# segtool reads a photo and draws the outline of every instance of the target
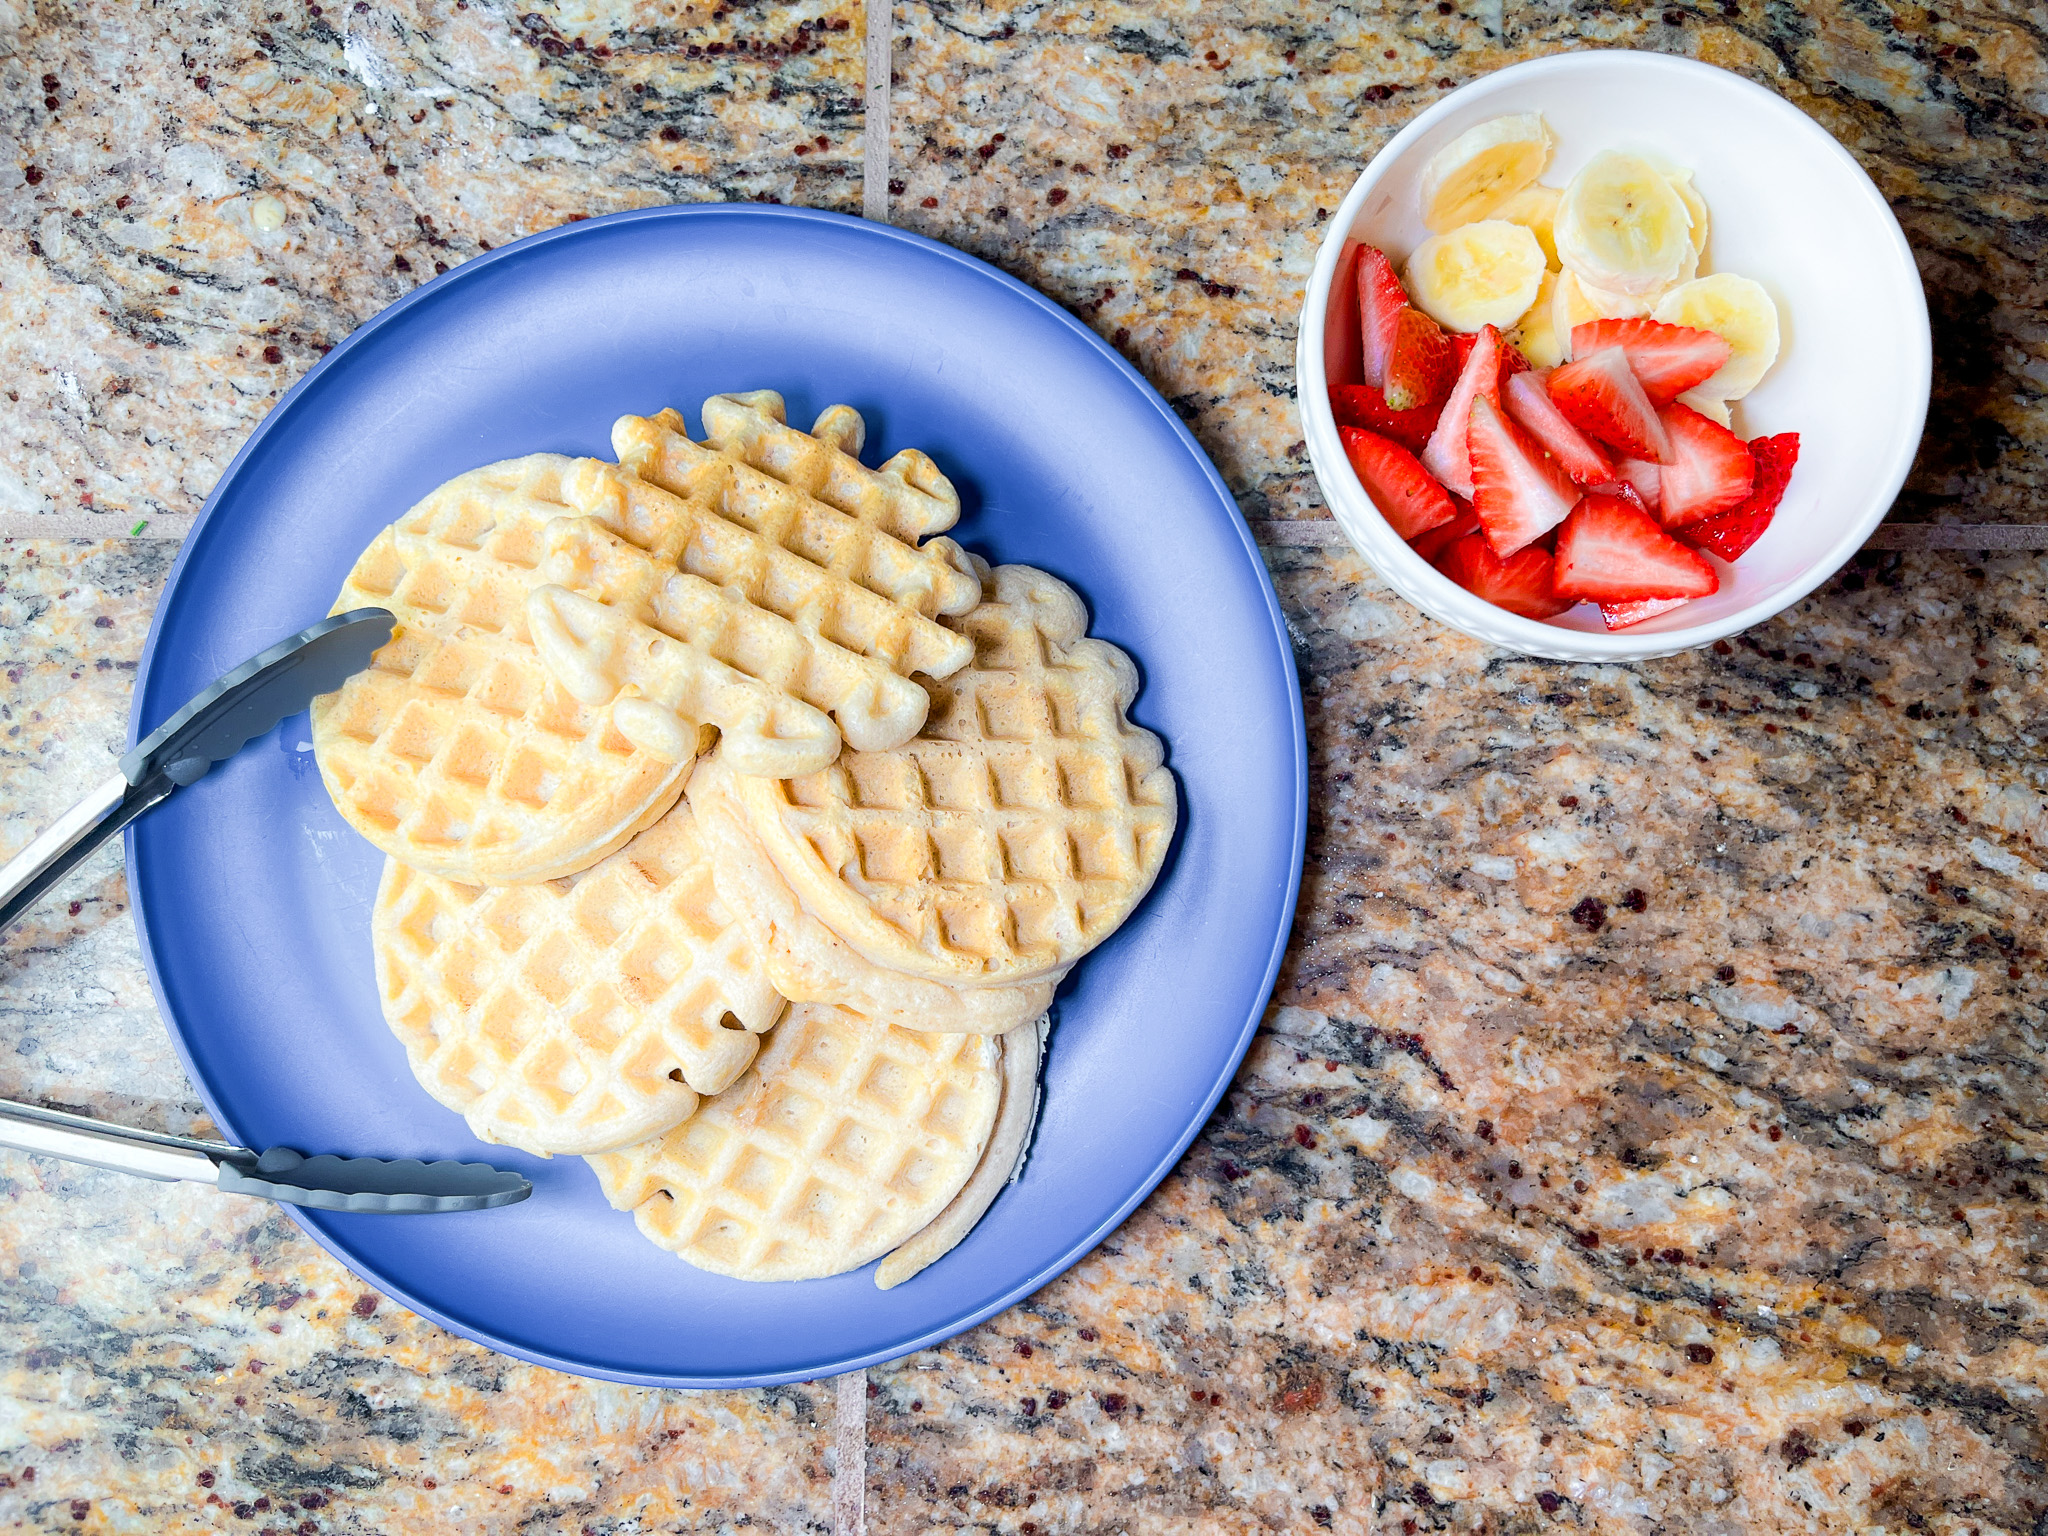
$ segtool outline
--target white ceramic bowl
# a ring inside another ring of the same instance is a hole
[[[1299,331],[1296,384],[1310,458],[1327,502],[1352,543],[1408,600],[1457,630],[1513,651],[1568,660],[1629,660],[1670,654],[1740,632],[1792,605],[1835,572],[1863,543],[1887,512],[1912,463],[1930,398],[1931,346],[1924,294],[1911,252],[1890,210],[1869,178],[1827,132],[1775,94],[1721,69],[1652,52],[1578,51],[1508,67],[1455,91],[1410,122],[1366,168],[1334,216],[1312,273]],[[1399,266],[1427,234],[1420,217],[1419,181],[1432,155],[1467,129],[1496,115],[1541,111],[1556,141],[1544,182],[1559,186],[1601,149],[1646,148],[1691,168],[1711,213],[1707,268],[1754,277],[1779,305],[1783,342],[1778,362],[1758,388],[1736,406],[1735,430],[1745,437],[1797,430],[1802,451],[1787,495],[1770,529],[1735,565],[1719,562],[1720,592],[1637,626],[1609,634],[1590,604],[1547,622],[1518,617],[1461,589],[1411,550],[1377,512],[1345,458],[1329,401],[1329,379],[1344,348],[1356,348],[1355,296],[1336,281],[1356,243],[1377,245]]]

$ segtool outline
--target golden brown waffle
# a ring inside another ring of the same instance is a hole
[[[1002,1092],[999,1038],[902,1032],[820,1004],[793,1005],[747,1074],[666,1135],[590,1161],[609,1202],[633,1214],[644,1235],[699,1268],[745,1280],[797,1280],[843,1273],[888,1252],[937,1217],[970,1179],[991,1136]]]
[[[773,1025],[784,1008],[749,942],[717,899],[710,866],[688,807],[680,807],[603,862],[571,880],[484,889],[458,885],[388,860],[372,918],[372,939],[383,1009],[422,1086],[438,1101],[464,1115],[478,1137],[540,1153],[605,1151],[656,1136],[692,1115],[701,1095],[730,1087],[755,1057],[758,1033]]]
[[[978,582],[958,544],[939,535],[956,524],[961,508],[956,490],[926,454],[905,449],[876,470],[858,460],[866,429],[860,414],[844,404],[827,408],[808,435],[787,425],[784,401],[774,390],[712,395],[701,407],[708,442],[691,443],[679,413],[666,409],[653,418],[621,417],[612,430],[615,455],[634,472],[683,496],[712,492],[720,515],[773,541],[776,545],[926,618],[969,611],[979,599]],[[924,643],[943,643],[937,634],[923,632]]]
[[[334,611],[381,605],[398,617],[393,637],[365,670],[312,704],[312,733],[322,777],[343,819],[384,852],[424,871],[471,884],[533,882],[575,873],[607,856],[674,804],[691,758],[636,744],[607,707],[588,707],[552,680],[528,635],[526,610],[549,521],[571,511],[560,499],[562,474],[571,461],[542,453],[460,475],[428,495],[370,543],[344,583]]]
[[[1002,1189],[1019,1177],[1036,1127],[1041,1095],[1040,1072],[1051,1020],[1044,1017],[1009,1031],[1002,1039],[1003,1086],[997,1118],[977,1169],[960,1191],[934,1219],[884,1258],[874,1275],[877,1287],[886,1291],[904,1282],[957,1246],[977,1224]]]
[[[806,910],[878,967],[939,981],[976,986],[1053,976],[1108,936],[1142,899],[1160,869],[1176,823],[1176,790],[1158,738],[1124,716],[1139,683],[1129,657],[1104,642],[1085,638],[1086,607],[1064,583],[1028,567],[1006,565],[984,578],[985,600],[954,625],[975,644],[972,665],[931,687],[933,709],[920,736],[893,752],[847,752],[823,772],[785,780],[735,777],[730,784],[748,824]]]
[[[889,971],[873,964],[805,910],[747,826],[729,791],[730,767],[722,752],[697,764],[686,791],[713,864],[720,897],[743,924],[778,991],[792,1000],[834,1003],[882,1023],[912,1030],[1004,1034],[1039,1017],[1047,1008],[1061,974],[1011,985],[959,986]]]
[[[919,684],[897,673],[888,660],[849,649],[805,625],[761,604],[746,585],[719,585],[619,535],[670,544],[677,528],[697,519],[712,541],[752,536],[610,465],[585,460],[569,474],[570,493],[598,515],[558,520],[549,530],[540,573],[558,587],[602,602],[622,615],[770,687],[807,711],[830,711],[850,742],[897,745],[916,733],[928,709],[929,699]],[[749,772],[779,773],[771,761],[750,758]],[[837,732],[820,764],[837,754]],[[747,742],[728,739],[736,754]]]

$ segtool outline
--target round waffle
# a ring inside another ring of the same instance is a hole
[[[379,605],[394,612],[398,625],[369,668],[311,704],[312,736],[322,777],[342,818],[381,850],[420,870],[474,885],[531,882],[572,874],[601,860],[666,811],[679,794],[698,733],[646,745],[622,728],[613,706],[589,707],[554,680],[528,635],[527,607],[549,522],[573,511],[559,499],[567,459],[542,453],[473,470],[433,491],[372,542],[349,573],[333,612]]]
[[[744,1280],[817,1279],[854,1269],[897,1247],[945,1210],[971,1178],[990,1139],[1002,1097],[1001,1041],[987,1036],[922,1034],[896,1030],[825,1005],[795,1004],[746,1075],[679,1126],[652,1141],[589,1159],[610,1204],[633,1213],[642,1234],[698,1268]]]
[[[1107,937],[1142,899],[1161,867],[1176,821],[1176,790],[1158,738],[1125,718],[1138,686],[1136,668],[1115,646],[1085,638],[1087,613],[1077,594],[1055,578],[1028,567],[1006,565],[984,576],[984,602],[950,624],[973,643],[973,661],[929,689],[933,704],[920,736],[893,751],[847,751],[824,771],[786,779],[733,777],[732,792],[752,831],[805,909],[877,967],[958,985],[1013,983],[1051,977]]]
[[[721,905],[691,811],[681,806],[603,862],[571,880],[483,889],[459,885],[388,860],[372,916],[372,940],[382,1007],[420,1082],[436,1100],[464,1115],[476,1136],[538,1153],[605,1151],[658,1135],[692,1115],[700,1094],[715,1094],[732,1084],[755,1057],[758,1034],[774,1024],[784,1008],[746,936]]]
[[[1003,1034],[1039,1017],[1047,1008],[1061,974],[1013,985],[959,986],[889,971],[873,964],[805,910],[749,829],[730,797],[731,768],[722,751],[696,765],[686,792],[712,859],[720,897],[742,923],[780,993],[794,1001],[828,1002],[896,1027],[928,1031]]]

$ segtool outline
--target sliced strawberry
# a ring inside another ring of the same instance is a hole
[[[1478,339],[1478,333],[1468,333],[1452,332],[1448,338],[1452,348],[1454,365],[1461,374]]]
[[[1408,542],[1423,559],[1435,563],[1444,549],[1458,540],[1478,530],[1480,526],[1476,514],[1468,503],[1453,497],[1456,514],[1452,520],[1426,531]]]
[[[1692,600],[1687,598],[1649,599],[1626,603],[1606,604],[1598,605],[1603,622],[1610,631],[1620,629],[1682,606]]]
[[[1585,357],[1611,346],[1622,346],[1630,366],[1652,403],[1661,406],[1708,378],[1729,360],[1730,344],[1713,332],[1657,322],[1646,318],[1596,320],[1573,327],[1571,335],[1571,356]]]
[[[1516,346],[1505,346],[1500,349],[1501,356],[1500,377],[1503,384],[1513,376],[1530,371],[1532,366]]]
[[[1739,506],[1685,527],[1680,536],[1732,563],[1753,546],[1770,524],[1788,484],[1799,450],[1798,433],[1787,433],[1751,440],[1748,445],[1756,468],[1752,494]]]
[[[1389,405],[1399,410],[1421,409],[1438,402],[1449,389],[1456,376],[1450,343],[1440,326],[1429,316],[1411,307],[1401,311],[1386,372],[1385,395]]]
[[[1782,499],[1799,456],[1800,441],[1798,432],[1789,432],[1750,440],[1747,444],[1754,464],[1754,477],[1751,496],[1739,510],[1747,512],[1775,512]]]
[[[1705,596],[1718,590],[1719,578],[1707,561],[1659,527],[1653,518],[1621,498],[1594,493],[1582,499],[1560,531],[1556,560],[1555,585],[1559,596],[1615,604],[1651,599]]]
[[[1388,405],[1382,392],[1371,385],[1336,385],[1331,390],[1332,410],[1339,425],[1363,428],[1394,440],[1411,451],[1419,453],[1428,441],[1440,414],[1440,406],[1435,405],[1408,411],[1395,411]]]
[[[1375,247],[1362,246],[1358,253],[1357,272],[1363,383],[1384,389],[1400,311],[1408,306],[1408,299],[1387,257]]]
[[[1670,450],[1664,425],[1632,371],[1622,347],[1613,345],[1560,366],[1548,376],[1547,385],[1551,398],[1568,421],[1588,434],[1634,457],[1667,462]]]
[[[1541,375],[1525,371],[1507,373],[1504,368],[1503,401],[1508,414],[1563,466],[1574,482],[1586,487],[1612,481],[1616,474],[1615,466],[1606,455],[1562,415],[1550,398]],[[1519,357],[1519,353],[1511,346],[1502,352]]]
[[[1496,553],[1507,558],[1564,520],[1578,500],[1578,490],[1559,462],[1481,395],[1472,402],[1468,431],[1471,471],[1475,486],[1473,505],[1486,536]]]
[[[1659,516],[1666,527],[1683,527],[1741,505],[1752,493],[1755,466],[1748,447],[1731,432],[1688,407],[1674,403],[1659,413],[1672,446],[1660,472]]]
[[[1488,324],[1477,335],[1448,398],[1432,436],[1422,452],[1422,462],[1446,488],[1470,499],[1474,492],[1467,435],[1473,399],[1483,396],[1497,408],[1499,404],[1500,353],[1503,349],[1499,330]]]
[[[1644,508],[1654,515],[1658,513],[1661,502],[1662,468],[1658,463],[1624,456],[1619,462],[1617,468],[1620,481],[1631,489]]]
[[[1410,539],[1457,516],[1450,496],[1428,474],[1413,454],[1390,439],[1362,429],[1339,427],[1349,461],[1374,504],[1402,539]]]
[[[1560,597],[1554,590],[1552,556],[1537,548],[1524,549],[1504,561],[1493,551],[1483,534],[1466,535],[1449,547],[1437,562],[1442,573],[1468,591],[1508,611],[1533,619],[1551,618],[1574,606],[1571,600]]]

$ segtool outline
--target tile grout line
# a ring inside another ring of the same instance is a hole
[[[889,217],[890,100],[892,77],[893,31],[892,0],[864,0],[865,32],[865,70],[862,215],[869,220],[887,224]]]
[[[865,1536],[865,1493],[867,1464],[867,1371],[857,1370],[834,1377],[835,1396],[834,1473],[831,1489],[834,1536]]]

